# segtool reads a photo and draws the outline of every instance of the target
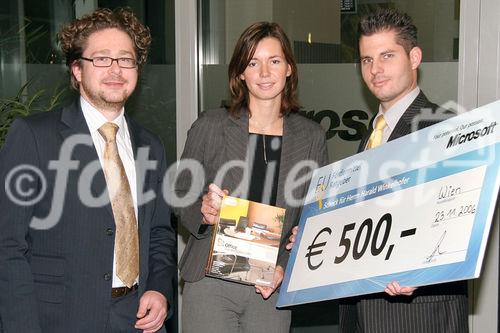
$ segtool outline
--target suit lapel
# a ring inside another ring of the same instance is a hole
[[[248,114],[246,109],[238,111],[238,114],[229,116],[227,121],[223,125],[224,127],[223,132],[225,136],[224,140],[225,150],[225,161],[242,161],[247,163],[248,139]],[[239,184],[244,185],[243,193],[247,194],[247,182],[244,178],[243,168],[239,167],[233,167],[228,170],[226,179],[223,181],[222,188],[228,188],[232,193]]]
[[[60,134],[64,142],[67,142],[76,135],[83,135],[85,139],[85,144],[79,144],[74,146],[71,155],[79,161],[79,167],[81,170],[91,163],[95,162],[99,163],[99,159],[94,145],[78,99],[71,105],[63,109],[61,116],[61,121]],[[94,198],[101,196],[106,189],[106,182],[102,168],[99,167],[97,171],[89,181],[91,184],[91,193]],[[112,217],[113,215],[111,206],[108,202],[105,206]]]
[[[411,133],[412,131],[412,121],[416,115],[420,113],[422,108],[432,108],[433,104],[431,104],[422,91],[420,92],[412,103],[403,114],[397,123],[394,129],[388,139],[388,141],[391,141]],[[368,140],[373,130],[373,121],[375,117],[373,117],[370,121],[368,128],[368,131],[365,137],[362,139],[358,148],[358,153],[364,151]]]
[[[423,108],[428,108],[432,106],[421,90],[420,92],[412,103],[403,114],[396,125],[390,136],[388,140],[389,141],[393,140],[411,133],[412,131],[412,122],[415,116],[419,114]]]
[[[362,139],[358,147],[357,153],[363,152],[364,151],[368,141],[373,131],[373,122],[375,118],[373,116],[369,123],[368,128],[368,130],[366,134]]]
[[[283,130],[283,139],[281,155],[278,181],[277,200],[276,205],[280,207],[286,207],[286,202],[284,192],[286,179],[291,169],[299,162],[308,159],[310,145],[310,141],[307,136],[307,135],[301,126],[299,115],[291,114],[284,117]]]
[[[139,148],[145,148],[150,147],[150,142],[141,135],[142,131],[135,123],[131,121],[129,117],[125,114],[125,118],[127,122],[134,157],[136,173],[136,186],[138,206],[138,226],[142,225],[144,221],[146,205],[144,204],[138,204],[143,200],[141,199],[143,192],[145,183],[148,179],[141,179],[140,175],[147,175],[146,171],[145,166],[140,163],[137,158]],[[151,155],[149,153],[147,159],[149,160]],[[156,195],[161,195],[161,193],[156,193]],[[162,161],[158,161],[159,164]],[[159,168],[159,165],[156,166]]]

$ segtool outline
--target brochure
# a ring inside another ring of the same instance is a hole
[[[219,219],[213,234],[211,250],[207,267],[207,275],[246,284],[269,286],[272,281],[278,253],[285,213],[285,209],[238,198],[227,196],[222,201]]]

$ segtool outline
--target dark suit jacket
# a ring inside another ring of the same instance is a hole
[[[232,116],[224,109],[205,112],[194,123],[189,131],[183,154],[182,159],[194,159],[200,162],[204,169],[204,190],[213,182],[217,173],[223,164],[229,161],[240,161],[244,166],[248,144],[248,114],[247,110],[241,110],[236,116]],[[300,216],[300,207],[290,207],[285,201],[285,180],[291,169],[299,162],[305,160],[313,160],[321,166],[328,164],[325,134],[321,126],[297,114],[290,114],[284,118],[283,141],[282,146],[277,195],[277,206],[286,208],[285,220],[282,239],[277,263],[285,269],[288,259],[288,252],[284,246],[292,227],[297,224]],[[209,253],[210,241],[213,227],[201,226],[202,216],[200,211],[201,205],[201,198],[197,192],[194,204],[184,208],[176,210],[181,222],[190,232],[190,237],[179,264],[181,276],[187,281],[192,282],[200,280],[205,276],[205,269]],[[220,183],[216,184],[223,189],[228,189],[231,194],[243,179],[243,169],[239,167],[232,167]],[[193,179],[200,179],[202,175],[192,175],[186,172],[180,172],[176,186],[177,195],[181,197],[187,193]],[[294,198],[304,198],[308,188],[308,183],[304,183],[293,190]],[[304,168],[300,174],[306,174]]]
[[[40,193],[40,200],[34,204],[21,206],[11,201],[3,185],[0,194],[0,316],[4,332],[104,332],[109,315],[111,297],[115,226],[111,207],[107,198],[105,178],[99,163],[94,173],[85,175],[83,171],[92,162],[98,163],[98,156],[93,144],[79,102],[57,111],[34,115],[14,122],[0,156],[0,176],[4,183],[9,172],[18,165],[30,165],[41,171],[31,181],[24,179],[24,185],[35,185],[37,190],[32,197]],[[127,118],[133,148],[136,155],[139,148],[149,148],[148,159],[158,161],[157,167],[147,171],[142,189],[139,175],[145,164],[136,163],[138,183],[138,202],[141,194],[151,190],[157,194],[157,198],[138,207],[138,218],[140,257],[139,296],[147,290],[160,291],[172,305],[173,287],[172,282],[176,270],[175,247],[175,233],[170,223],[170,211],[161,193],[162,180],[166,169],[166,163],[163,146],[157,137]],[[56,172],[50,162],[58,160],[62,145],[75,138],[76,134],[82,134],[86,143],[80,143],[72,150],[71,157],[75,164],[65,180],[64,171],[69,165],[59,166],[62,170]],[[82,203],[78,195],[79,182],[82,189],[97,197],[104,193],[107,202],[104,206],[90,207]],[[40,223],[30,224],[33,217],[44,218],[58,205],[62,208],[54,226],[48,229],[42,228]]]
[[[417,333],[444,332],[466,332],[468,323],[467,296],[467,286],[466,281],[455,282],[421,287],[416,290],[412,296],[403,296],[393,297],[383,293],[345,299],[340,301],[340,326],[341,332],[375,332],[386,333],[413,332]],[[404,113],[389,137],[389,141],[399,138],[412,132],[412,128],[421,129],[434,124],[440,120],[422,118],[413,125],[414,119],[420,115],[422,109],[431,109],[435,115],[436,110],[442,116],[442,120],[454,114],[444,110],[438,110],[439,106],[429,101],[421,91],[416,98]],[[361,141],[358,152],[363,152],[373,129],[372,119],[366,137]]]

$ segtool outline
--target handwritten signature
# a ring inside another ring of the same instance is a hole
[[[431,262],[433,258],[439,255],[446,253],[446,251],[441,251],[440,247],[446,235],[447,231],[445,230],[438,241],[436,246],[433,251],[430,255],[426,257],[426,261],[427,263]]]

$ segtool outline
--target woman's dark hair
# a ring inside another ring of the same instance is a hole
[[[255,53],[258,43],[265,38],[270,37],[276,38],[280,42],[286,61],[290,66],[291,70],[291,74],[287,77],[282,96],[281,110],[281,114],[285,115],[291,112],[297,112],[300,108],[297,98],[297,90],[298,82],[297,67],[289,40],[282,28],[277,23],[265,22],[259,22],[253,24],[246,29],[239,38],[236,44],[228,69],[230,93],[231,93],[231,105],[228,112],[234,113],[243,108],[248,108],[249,98],[249,93],[245,82],[239,76],[244,72]]]

